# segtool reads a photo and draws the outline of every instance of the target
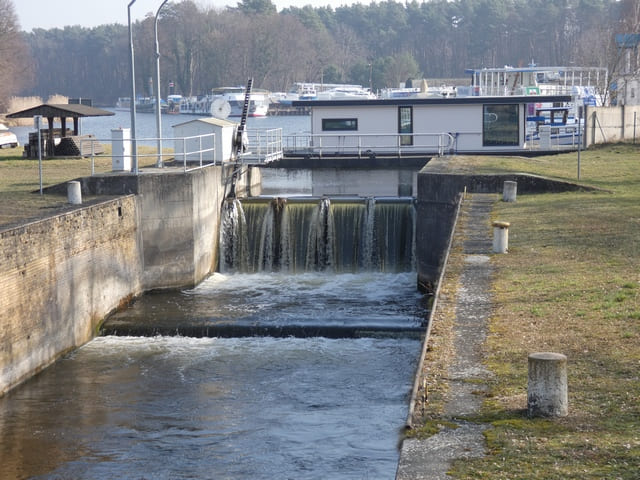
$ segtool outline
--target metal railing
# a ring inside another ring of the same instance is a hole
[[[450,151],[454,144],[454,136],[448,133],[415,133],[411,134],[298,134],[283,136],[283,150],[285,155],[294,156],[355,156],[359,157],[390,156],[399,157],[424,154],[441,156]]]
[[[138,164],[142,164],[146,167],[155,166],[140,159],[153,158],[157,167],[163,167],[166,163],[171,162],[171,166],[181,166],[185,172],[213,164],[220,164],[222,160],[216,159],[216,143],[215,134],[206,134],[186,137],[172,138],[137,138],[137,152]],[[80,140],[80,151],[86,156],[86,152],[90,152],[88,156],[91,163],[91,175],[108,171],[140,173],[134,171],[132,146],[134,141],[128,139],[122,140],[90,138]],[[145,144],[157,143],[159,141],[173,143],[174,148],[165,148],[161,153],[151,147],[145,148]],[[96,145],[111,145],[111,153],[105,152],[101,147],[97,153]],[[98,159],[111,159],[110,169]],[[97,172],[97,163],[101,165],[100,172]]]
[[[283,157],[283,136],[281,127],[272,129],[246,129],[247,139],[246,151],[240,154],[240,160],[245,163],[255,163],[262,164],[277,160]]]

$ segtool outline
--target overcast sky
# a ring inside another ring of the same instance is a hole
[[[34,28],[42,28],[46,29],[71,25],[79,25],[85,27],[92,27],[103,24],[116,23],[127,25],[128,21],[127,14],[128,6],[131,0],[12,0],[22,30],[30,31]],[[329,5],[335,7],[347,4],[357,3],[368,4],[371,0],[272,0],[278,10],[291,6],[301,7],[305,5],[310,5],[317,7]],[[143,19],[147,13],[155,13],[163,0],[136,0],[131,8],[132,20]],[[226,6],[236,6],[240,0],[195,0],[200,5],[222,9]]]

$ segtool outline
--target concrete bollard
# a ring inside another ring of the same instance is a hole
[[[81,186],[79,181],[70,181],[67,185],[67,192],[68,202],[75,205],[82,204]]]
[[[517,182],[513,181],[504,181],[503,186],[503,202],[515,202],[517,194]]]
[[[494,228],[493,233],[493,253],[506,253],[508,250],[508,231],[510,224],[509,222],[495,221],[491,224]]]
[[[561,417],[568,415],[567,370],[567,357],[562,354],[546,352],[531,353],[528,358],[528,417],[551,416]]]

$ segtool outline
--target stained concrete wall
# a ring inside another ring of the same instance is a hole
[[[122,195],[114,199],[95,205],[82,207],[58,216],[0,232],[0,250],[3,256],[0,274],[0,395],[47,366],[60,356],[92,339],[99,325],[109,313],[132,298],[148,290],[195,286],[216,268],[217,240],[220,207],[225,193],[224,182],[225,173],[219,165],[187,172],[169,170],[141,175],[111,175],[81,179],[83,195]],[[236,192],[245,192],[260,179],[258,171],[241,176]],[[63,184],[58,190],[66,190]]]
[[[141,278],[140,243],[137,234],[137,206],[134,196],[128,196],[89,207],[82,208],[44,220],[0,232],[0,248],[3,257],[0,272],[0,395],[26,378],[38,372],[64,353],[83,344],[92,338],[100,321],[117,306],[142,290]]]
[[[478,175],[459,173],[450,167],[447,157],[433,158],[418,174],[416,209],[417,213],[416,232],[416,246],[418,285],[422,290],[433,292],[445,258],[446,250],[453,226],[459,198],[465,190],[470,193],[501,193],[506,180],[517,182],[518,195],[523,194],[580,190],[590,190],[590,187],[569,182],[564,182],[527,174]],[[491,235],[491,226],[487,225],[487,234]]]
[[[585,114],[585,145],[590,146],[596,144],[624,141],[638,141],[640,138],[640,105],[624,105],[612,107],[587,107]]]

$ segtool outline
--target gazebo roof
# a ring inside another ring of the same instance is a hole
[[[85,117],[108,116],[116,115],[113,112],[80,104],[43,104],[28,109],[8,114],[6,118],[29,118],[40,115],[46,118],[56,117],[75,118]]]

